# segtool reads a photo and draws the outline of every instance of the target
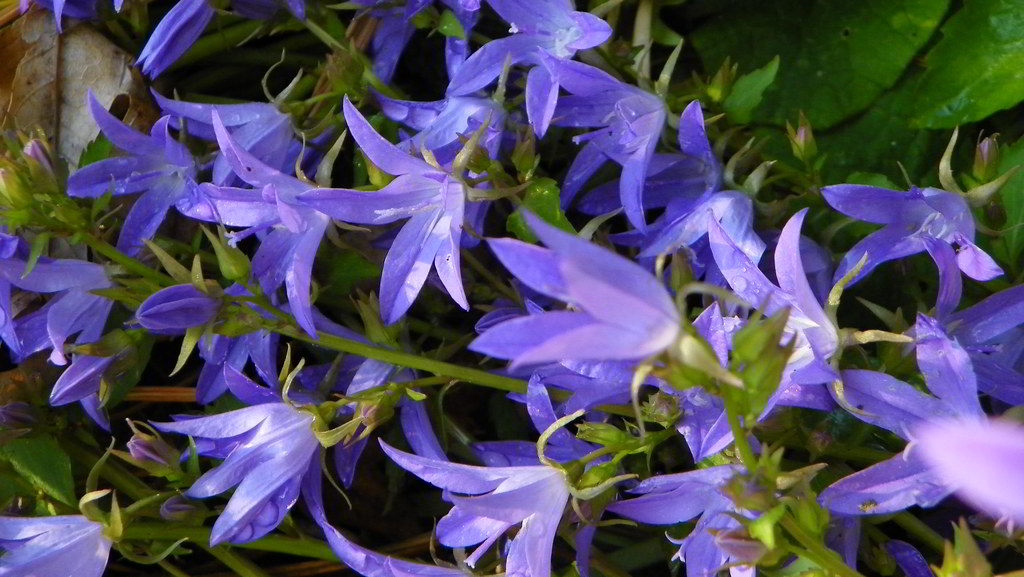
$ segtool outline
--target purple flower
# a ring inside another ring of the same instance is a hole
[[[907,577],[934,577],[935,574],[930,567],[928,563],[917,549],[908,543],[898,540],[891,540],[885,543],[885,549],[893,558]]]
[[[152,79],[160,75],[188,50],[198,39],[215,14],[213,6],[206,0],[179,0],[156,26],[139,55],[137,63],[145,75]]]
[[[576,310],[547,312],[509,320],[492,327],[470,344],[471,350],[494,357],[512,360],[511,367],[568,360],[585,361],[617,361],[640,360],[659,353],[674,343],[679,333],[680,320],[673,301],[661,283],[636,263],[547,224],[530,213],[526,213],[527,222],[548,249],[511,239],[488,239],[489,246],[501,262],[523,283],[538,292],[573,305]]]
[[[98,0],[21,0],[20,4],[21,12],[26,12],[31,4],[35,4],[47,10],[53,12],[58,33],[62,33],[62,17],[65,16],[76,19],[91,20],[97,18]],[[115,0],[115,9],[120,10],[123,0]]]
[[[416,102],[393,99],[378,94],[377,99],[384,115],[418,132],[404,140],[398,145],[414,155],[424,148],[433,152],[439,163],[444,166],[453,161],[464,145],[462,138],[468,138],[486,123],[487,127],[479,145],[488,152],[491,158],[495,158],[502,141],[505,118],[504,109],[492,99],[466,96],[455,96],[434,102]]]
[[[527,115],[537,134],[543,136],[552,120],[558,99],[560,76],[553,68],[554,63],[571,59],[577,51],[592,48],[603,43],[611,36],[612,30],[604,20],[586,12],[575,11],[572,0],[536,0],[530,3],[519,0],[487,0],[494,10],[511,25],[511,36],[488,42],[469,57],[452,78],[447,91],[448,96],[467,95],[482,89],[498,78],[506,65],[525,63],[534,66],[527,75],[525,96]]]
[[[620,200],[626,216],[632,225],[642,231],[646,229],[643,194],[648,171],[667,118],[667,108],[658,96],[621,81],[601,70],[578,62],[564,61],[553,64],[558,81],[570,94],[559,99],[553,122],[558,126],[595,128],[595,131],[573,138],[578,143],[585,143],[570,167],[563,185],[563,206],[567,206],[587,181],[606,161],[611,160],[622,166],[619,188]]]
[[[290,152],[296,142],[291,116],[280,111],[275,104],[268,103],[216,104],[195,103],[169,99],[153,91],[153,95],[163,112],[172,117],[171,126],[180,129],[182,125],[181,119],[187,120],[188,134],[210,141],[217,140],[213,125],[213,113],[217,113],[235,141],[240,147],[265,164],[285,173],[293,170],[297,155]],[[212,183],[219,185],[233,185],[236,179],[224,154],[219,152],[214,162]]]
[[[162,289],[145,300],[136,312],[136,317],[140,325],[151,331],[166,333],[179,333],[189,328],[206,324],[215,318],[219,307],[219,301],[190,284],[183,284]]]
[[[390,458],[400,466],[426,481],[449,492],[447,497],[453,504],[452,510],[438,522],[436,533],[440,542],[449,547],[466,547],[478,545],[465,561],[473,567],[480,556],[514,525],[521,524],[518,532],[508,545],[505,561],[506,574],[525,577],[547,577],[551,571],[551,556],[554,538],[570,494],[565,474],[560,470],[546,465],[511,467],[483,467],[457,464],[410,454],[394,449],[382,441],[381,445]]]
[[[732,560],[732,556],[721,548],[714,534],[741,527],[741,523],[729,514],[738,513],[731,502],[722,492],[722,487],[742,468],[734,465],[720,465],[688,472],[654,477],[642,481],[629,491],[642,496],[615,502],[608,506],[608,510],[621,516],[643,523],[668,525],[685,522],[700,517],[693,531],[679,543],[681,547],[677,555],[685,564],[687,577],[710,577],[717,574],[724,565]]]
[[[202,336],[199,343],[199,353],[205,363],[200,372],[197,384],[197,401],[202,404],[207,404],[215,400],[227,390],[227,383],[224,377],[225,369],[229,367],[240,372],[251,358],[258,374],[264,382],[275,382],[277,378],[276,358],[278,337],[276,333],[265,331],[259,331],[236,337],[229,337],[215,334]]]
[[[951,337],[956,338],[968,353],[977,376],[978,388],[989,395],[1011,405],[1024,404],[1024,326],[1024,285],[1018,285],[990,296],[971,307],[939,318]]]
[[[271,295],[284,283],[292,313],[301,327],[311,335],[316,334],[310,296],[312,267],[319,246],[330,220],[328,216],[297,202],[296,197],[314,186],[264,164],[241,147],[228,132],[215,110],[213,124],[221,151],[234,173],[256,190],[203,184],[189,206],[180,206],[181,211],[190,217],[234,227],[246,227],[246,232],[234,234],[235,241],[253,234],[260,234],[261,243],[252,260],[252,271],[266,294]]]
[[[301,480],[309,467],[319,472],[320,445],[313,431],[314,414],[278,400],[211,416],[185,419],[169,423],[153,423],[161,431],[190,435],[206,446],[202,453],[225,458],[218,466],[202,475],[185,494],[188,498],[205,499],[236,488],[227,505],[214,524],[210,541],[211,546],[226,542],[240,544],[258,539],[276,528],[298,498]],[[274,395],[267,390],[268,401]]]
[[[431,269],[436,270],[445,289],[455,302],[466,311],[469,307],[461,279],[460,256],[461,235],[466,209],[466,194],[462,183],[447,172],[401,150],[377,134],[346,97],[344,111],[348,129],[365,155],[383,171],[397,177],[378,191],[346,189],[310,189],[296,197],[301,204],[343,221],[364,224],[387,224],[402,219],[408,219],[396,236],[384,262],[380,288],[381,317],[389,324],[398,321],[412,304],[422,288]]]
[[[141,193],[125,218],[117,244],[118,250],[130,256],[137,254],[145,240],[153,236],[171,206],[188,198],[195,185],[196,168],[194,160],[186,147],[169,134],[170,117],[163,117],[156,123],[148,136],[138,132],[116,119],[98,102],[90,90],[88,97],[88,105],[95,120],[105,136],[126,154],[87,165],[71,175],[68,181],[68,195],[83,197],[99,197],[110,191],[115,195]]]
[[[827,362],[839,347],[839,334],[834,322],[825,312],[818,297],[809,284],[802,260],[800,246],[800,230],[807,211],[805,208],[792,217],[782,230],[775,252],[775,270],[779,285],[771,282],[750,258],[736,243],[716,220],[709,220],[709,240],[715,261],[725,280],[737,295],[770,315],[789,308],[786,334],[797,338],[787,369],[791,381],[798,384],[812,384],[832,381],[836,377]]]
[[[961,195],[933,188],[914,188],[905,192],[864,185],[836,185],[823,188],[822,192],[826,201],[839,212],[860,220],[885,225],[882,229],[868,235],[847,252],[835,273],[836,280],[843,277],[867,254],[866,264],[851,282],[857,282],[882,263],[928,250],[927,240],[932,239],[948,246],[956,245],[955,264],[967,276],[982,281],[991,280],[1003,272],[991,257],[974,244],[975,228],[973,217],[965,198]],[[941,272],[946,265],[933,255]]]
[[[915,450],[943,483],[966,501],[996,519],[1024,523],[1024,478],[1020,473],[1024,468],[1024,426],[1009,421],[991,420],[948,420],[925,423],[914,430]]]
[[[981,421],[984,417],[977,393],[977,382],[966,351],[942,331],[937,321],[919,313],[915,328],[918,366],[933,397],[886,374],[864,370],[847,370],[842,372],[845,399],[863,412],[855,415],[862,420],[909,439],[913,430],[928,423],[956,419]],[[835,512],[849,515],[882,514],[899,511],[913,505],[932,507],[950,494],[955,488],[942,480],[912,446],[906,452],[846,477],[825,489],[820,496],[821,504]]]
[[[78,515],[25,518],[0,516],[0,550],[7,551],[1,556],[0,577],[71,575],[78,577],[101,577],[106,567],[112,542],[105,534],[103,525]]]

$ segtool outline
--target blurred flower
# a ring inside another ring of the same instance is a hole
[[[7,551],[1,556],[0,577],[72,575],[76,577],[101,577],[106,567],[112,542],[105,534],[105,527],[80,515],[70,515],[35,518],[0,517],[0,550]]]
[[[139,55],[137,64],[145,75],[152,79],[160,75],[188,50],[199,38],[215,14],[213,6],[206,0],[179,0],[156,26]]]

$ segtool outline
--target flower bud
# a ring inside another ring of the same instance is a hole
[[[800,112],[799,120],[796,128],[787,122],[786,129],[794,156],[801,161],[809,163],[817,154],[816,144],[811,126],[803,112]]]
[[[998,134],[994,134],[979,141],[976,147],[974,161],[972,168],[972,176],[979,182],[987,182],[995,179],[998,173],[998,169],[1001,158],[998,141]]]
[[[718,548],[725,552],[732,562],[753,565],[762,559],[768,551],[767,547],[760,541],[751,537],[744,528],[735,528],[717,532],[714,536],[714,541]]]
[[[130,455],[140,462],[151,463],[167,467],[174,467],[181,454],[167,443],[158,437],[137,431],[126,444]]]
[[[163,289],[149,297],[137,310],[136,317],[140,325],[151,331],[174,333],[181,332],[189,328],[204,325],[215,318],[219,307],[218,300],[204,293],[191,284],[182,284]]]
[[[191,519],[202,520],[206,514],[206,508],[200,503],[186,498],[186,497],[178,495],[168,499],[160,506],[160,516],[164,519],[170,521],[185,521]]]

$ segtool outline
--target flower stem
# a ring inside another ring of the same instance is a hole
[[[787,515],[782,519],[781,524],[792,537],[799,543],[803,550],[795,550],[795,553],[808,559],[819,565],[827,574],[842,577],[864,577],[861,573],[850,567],[833,551],[828,549],[818,540],[807,534],[801,526],[791,517]]]
[[[296,556],[327,561],[338,561],[337,557],[326,543],[310,539],[300,539],[276,535],[268,535],[256,541],[233,546],[240,548],[288,554]],[[184,538],[199,544],[209,544],[211,529],[204,527],[187,527],[175,526],[164,523],[150,523],[136,522],[125,528],[122,538],[127,539],[172,541]]]
[[[248,559],[227,548],[219,547],[210,547],[199,543],[199,545],[210,554],[241,577],[269,577],[269,575]]]
[[[738,414],[727,407],[727,417],[737,450],[742,461],[747,470],[753,472],[756,466],[757,460],[748,439],[746,430],[742,427]]]
[[[91,234],[86,233],[81,236],[85,242],[92,250],[129,271],[151,281],[164,285],[174,284],[173,279],[147,266],[138,260],[122,253],[105,241]]]
[[[235,47],[258,31],[264,25],[264,21],[253,20],[226,27],[201,37],[171,68],[173,70],[204,60],[211,56],[217,55]]]
[[[892,521],[905,530],[919,541],[937,552],[943,552],[945,547],[945,541],[942,536],[928,526],[922,521],[910,513],[902,512],[893,516]]]
[[[465,367],[412,354],[387,349],[321,332],[314,338],[295,326],[278,326],[270,329],[292,338],[341,352],[354,354],[400,366],[424,371],[440,376],[449,377],[473,384],[511,392],[525,393],[527,385],[526,381],[492,373],[487,371]]]

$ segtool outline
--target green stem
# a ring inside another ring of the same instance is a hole
[[[153,495],[153,490],[130,472],[108,458],[100,470],[100,475],[109,482],[117,490],[135,500],[143,500]],[[72,459],[88,469],[93,468],[102,455],[74,441],[65,441],[61,445]]]
[[[757,461],[747,436],[747,432],[741,425],[739,417],[734,410],[727,407],[727,416],[731,431],[734,437],[734,442],[744,465],[748,471],[754,471]]]
[[[898,525],[922,543],[928,546],[936,552],[943,552],[945,548],[945,539],[940,535],[915,516],[907,512],[902,512],[893,516],[892,521]]]
[[[191,577],[183,571],[172,564],[165,560],[161,560],[156,564],[159,566],[165,571],[174,577]]]
[[[269,575],[261,569],[253,562],[229,549],[220,547],[210,547],[198,544],[210,554],[241,577],[269,577]]]
[[[256,541],[232,546],[240,548],[287,554],[302,557],[327,561],[338,561],[337,557],[326,543],[309,539],[299,539],[277,535],[268,535]],[[187,527],[175,526],[164,523],[149,523],[137,522],[125,527],[122,539],[175,541],[183,538],[199,544],[209,544],[211,529],[204,527]]]
[[[473,384],[511,392],[525,393],[527,385],[526,381],[423,357],[403,352],[386,349],[322,332],[318,333],[317,337],[312,337],[302,330],[294,326],[270,326],[269,329],[292,338],[337,351],[361,356],[404,367],[425,371],[435,375],[449,377]]]
[[[264,25],[263,21],[254,20],[227,27],[204,36],[194,43],[191,49],[182,56],[170,69],[174,70],[203,60],[211,56],[220,54],[225,51],[233,48],[252,35]]]
[[[795,519],[788,515],[782,519],[781,524],[792,537],[799,543],[803,550],[794,550],[796,554],[801,555],[819,565],[828,574],[843,577],[864,577],[861,573],[848,566],[835,552],[827,548],[818,540],[807,534]]]
[[[120,265],[129,271],[149,280],[157,283],[161,285],[175,284],[171,278],[147,266],[138,260],[123,254],[112,245],[93,235],[86,233],[81,236],[86,244],[95,252]]]
[[[826,448],[822,453],[824,456],[835,457],[848,461],[873,464],[883,461],[893,456],[893,454],[889,452],[881,450],[862,447],[842,447],[836,446]]]

